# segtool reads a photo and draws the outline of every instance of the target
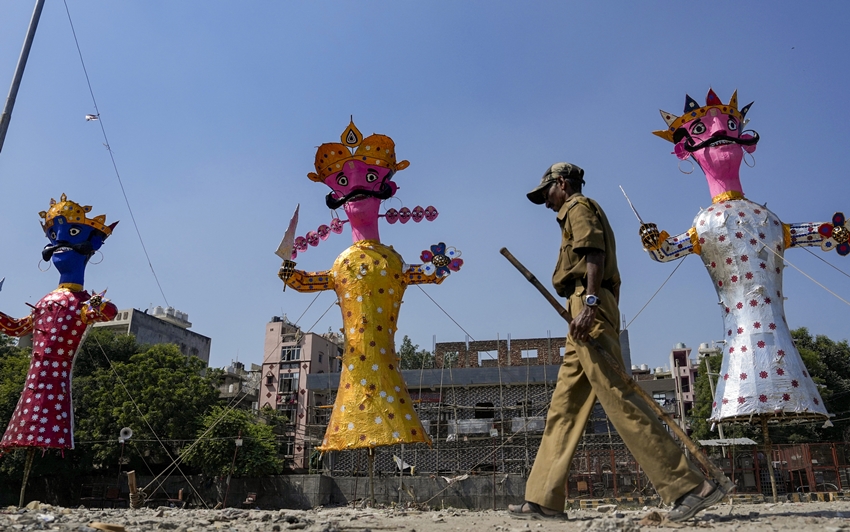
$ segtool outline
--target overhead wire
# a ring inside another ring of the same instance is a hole
[[[69,23],[81,63],[93,104],[98,122],[100,126],[104,141],[104,145],[108,151],[114,171],[133,224],[145,256],[158,288],[167,306],[170,306],[166,297],[164,291],[154,268],[132,209],[110,144],[106,132],[103,119],[100,113],[83,57],[80,46],[72,20],[67,0],[63,0],[68,18]]]

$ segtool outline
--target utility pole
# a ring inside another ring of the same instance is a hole
[[[24,43],[15,72],[12,83],[0,120],[0,152],[2,150],[18,91],[26,64],[44,4],[44,0],[36,0],[36,2]]]

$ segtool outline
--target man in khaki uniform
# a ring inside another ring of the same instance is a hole
[[[620,278],[616,260],[615,237],[605,214],[595,201],[581,194],[584,170],[570,163],[556,163],[547,170],[538,186],[527,195],[531,201],[556,211],[562,234],[562,243],[552,282],[558,294],[568,299],[568,308],[573,318],[562,365],[547,416],[546,426],[534,465],[526,485],[525,504],[508,507],[512,516],[545,519],[565,519],[565,488],[572,459],[596,400],[600,401],[611,422],[664,501],[677,504],[667,517],[676,521],[686,520],[723,497],[722,491],[704,478],[699,469],[692,465],[649,407],[631,391],[588,340],[593,338],[622,364],[619,340],[619,298]]]

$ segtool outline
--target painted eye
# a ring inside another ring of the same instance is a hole
[[[348,185],[348,179],[345,175],[341,174],[337,177],[337,184],[343,187]]]
[[[735,119],[731,118],[730,118],[727,123],[727,128],[731,131],[737,131],[738,127],[738,125]]]
[[[374,172],[368,172],[366,175],[366,180],[368,183],[372,183],[378,179],[378,175]]]
[[[75,236],[79,235],[81,231],[80,229],[76,227],[73,227],[69,229],[69,233],[71,236]]]
[[[706,131],[706,129],[705,125],[701,123],[696,123],[691,129],[691,133],[696,135],[700,135]]]
[[[51,231],[49,235],[49,237],[51,240],[55,240],[57,236],[56,232],[55,231]]]

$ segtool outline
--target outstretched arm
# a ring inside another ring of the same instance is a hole
[[[696,235],[696,231],[693,227],[686,232],[672,237],[665,231],[658,232],[656,225],[650,223],[648,224],[642,224],[640,228],[640,235],[644,248],[649,254],[652,259],[658,262],[666,262],[678,259],[692,253],[700,254],[700,247]]]
[[[850,254],[850,229],[842,212],[836,212],[833,216],[831,222],[809,222],[789,224],[784,224],[785,247],[819,246],[825,251],[836,249],[839,255],[845,256]]]
[[[448,274],[441,276],[434,274],[429,275],[425,273],[421,265],[410,265],[404,275],[408,285],[421,284],[441,284],[448,276]]]
[[[334,281],[329,270],[313,272],[308,272],[300,270],[295,270],[295,261],[284,261],[284,265],[280,269],[278,275],[286,285],[300,292],[315,292],[329,290],[334,288]]]
[[[33,324],[32,315],[19,319],[12,318],[0,311],[0,332],[13,337],[20,337],[31,333],[33,329]]]

